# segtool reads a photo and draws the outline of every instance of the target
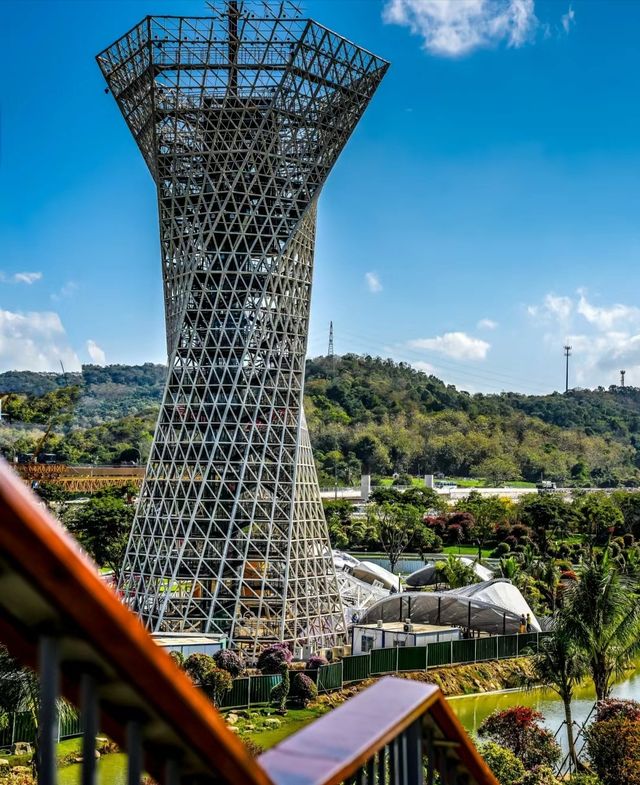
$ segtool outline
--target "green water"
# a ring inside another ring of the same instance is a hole
[[[126,785],[127,774],[125,754],[116,753],[103,756],[97,763],[97,785]],[[79,785],[81,780],[81,774],[82,768],[81,764],[75,764],[58,769],[58,785]]]
[[[554,733],[559,729],[564,719],[564,708],[559,698],[553,691],[538,689],[528,691],[514,691],[499,693],[489,693],[471,696],[464,696],[449,699],[449,704],[469,733],[473,735],[484,719],[496,709],[502,710],[517,705],[530,706],[544,715],[544,724]],[[587,684],[576,691],[572,707],[574,720],[581,724],[586,720],[594,705],[595,695],[592,685]],[[640,700],[640,665],[627,679],[614,686],[611,696],[620,698]],[[564,750],[566,744],[564,731],[557,736]]]

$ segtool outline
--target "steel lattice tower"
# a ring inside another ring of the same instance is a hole
[[[302,402],[316,223],[316,204],[320,189],[387,69],[387,63],[313,21],[302,19],[292,6],[229,2],[204,17],[147,17],[97,57],[101,69],[154,178],[158,194],[169,373],[137,512],[125,559],[120,586],[125,598],[153,631],[225,632],[234,644],[252,648],[275,639],[315,647],[338,643],[345,627]]]

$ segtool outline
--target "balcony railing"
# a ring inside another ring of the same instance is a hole
[[[79,708],[83,720],[81,785],[92,785],[96,782],[95,740],[99,731],[106,732],[128,752],[127,785],[138,785],[144,770],[162,785],[201,785],[217,783],[244,785],[332,785],[349,781],[370,785],[431,785],[437,772],[443,785],[498,785],[436,687],[388,677],[255,760],[226,725],[221,715],[154,641],[135,616],[102,581],[94,564],[81,551],[78,545],[46,511],[4,461],[0,465],[0,640],[18,661],[37,670],[40,676],[38,774],[40,785],[54,785],[56,778],[57,699],[62,696]]]

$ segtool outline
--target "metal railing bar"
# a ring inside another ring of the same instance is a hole
[[[407,781],[413,785],[423,785],[422,746],[422,722],[419,718],[410,726],[405,733],[408,754],[407,763]]]
[[[95,785],[96,775],[96,765],[95,742],[98,731],[98,704],[96,683],[93,675],[86,673],[81,676],[81,696],[82,718],[82,770],[81,785]]]
[[[128,721],[126,733],[128,760],[127,785],[139,785],[142,773],[142,740],[141,725],[138,720]]]
[[[376,763],[377,785],[387,785],[386,768],[386,747],[378,751],[376,758]]]
[[[375,785],[376,781],[376,756],[374,755],[366,764],[366,780],[369,785]]]
[[[39,785],[55,785],[57,777],[56,752],[57,722],[57,702],[59,691],[59,650],[58,641],[50,636],[44,636],[39,639],[38,649],[40,682],[39,733],[39,764],[38,779]]]
[[[175,758],[170,758],[166,760],[165,771],[165,785],[180,785],[180,762]]]

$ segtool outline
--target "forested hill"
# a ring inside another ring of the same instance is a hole
[[[402,363],[348,354],[332,362],[326,357],[307,361],[305,407],[322,482],[332,483],[336,471],[341,482],[355,482],[363,461],[375,473],[407,472],[415,475],[432,471],[454,476],[486,477],[494,481],[544,478],[579,484],[639,483],[640,448],[640,389],[631,387],[576,391],[535,397],[506,392],[500,395],[471,395]],[[27,450],[54,417],[54,426],[48,449],[73,462],[111,462],[131,449],[147,451],[167,368],[149,363],[142,366],[84,366],[81,374],[53,374],[21,372],[0,373],[0,393],[12,393],[3,402],[3,412],[10,417],[1,430],[0,450]]]

